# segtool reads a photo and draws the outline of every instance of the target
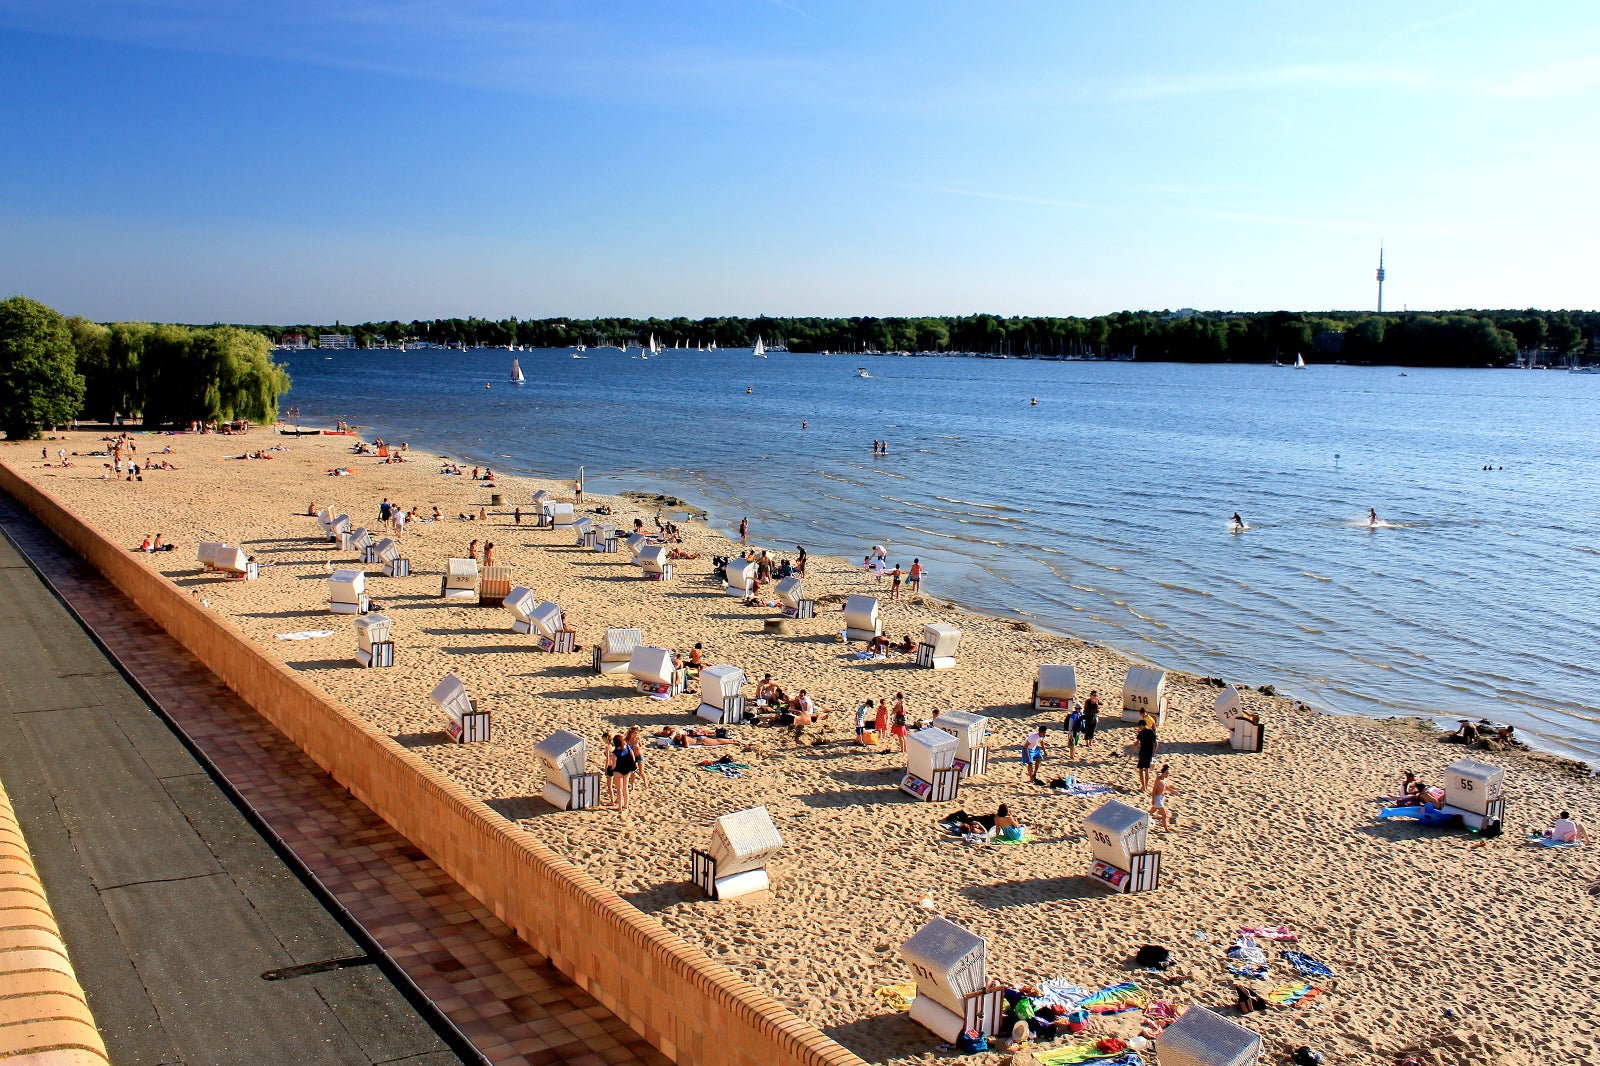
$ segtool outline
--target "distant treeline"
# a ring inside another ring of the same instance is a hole
[[[362,323],[358,325],[255,327],[276,342],[293,333],[305,334],[313,344],[320,333],[350,333],[358,345],[423,341],[441,344],[551,346],[647,343],[652,335],[665,346],[750,347],[757,338],[798,352],[929,351],[1048,357],[1074,355],[1128,356],[1143,361],[1246,362],[1292,361],[1297,354],[1355,362],[1429,366],[1505,365],[1514,360],[1517,349],[1550,348],[1561,354],[1591,348],[1600,325],[1600,312],[1488,310],[1441,313],[1322,313],[1126,312],[1090,318],[972,316],[887,318],[755,317],[498,320],[467,318]]]
[[[115,416],[141,419],[146,426],[163,427],[241,419],[262,423],[276,419],[278,399],[290,387],[287,372],[272,360],[268,339],[261,331],[231,326],[196,327],[138,322],[99,324],[77,317],[68,318],[36,301],[20,296],[0,301],[0,427],[11,440],[35,436],[44,428],[64,425],[79,417],[108,422]]]

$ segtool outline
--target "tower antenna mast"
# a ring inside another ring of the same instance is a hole
[[[1383,305],[1383,286],[1386,276],[1386,272],[1384,266],[1384,252],[1382,244],[1380,242],[1380,261],[1376,273],[1376,278],[1378,285],[1377,312],[1381,314]]]

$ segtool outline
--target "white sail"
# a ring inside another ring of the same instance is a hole
[[[753,349],[756,358],[766,358],[764,345],[762,339],[758,336]]]
[[[514,383],[521,384],[526,380],[518,361],[515,357],[512,362],[511,379]]]
[[[1296,361],[1294,365],[1296,369],[1305,369],[1307,364],[1305,362],[1302,355],[1297,353]]]

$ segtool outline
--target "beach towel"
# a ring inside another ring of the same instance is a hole
[[[1150,996],[1132,983],[1123,983],[1100,990],[1088,996],[1079,1005],[1094,1014],[1105,1015],[1112,1015],[1143,1008],[1150,1000]]]
[[[1136,1052],[1126,1050],[1121,1052],[1105,1053],[1098,1050],[1094,1042],[1086,1042],[1042,1052],[1035,1052],[1035,1059],[1039,1066],[1073,1066],[1077,1064],[1093,1062],[1101,1066],[1143,1066],[1143,1061]]]
[[[323,638],[334,635],[336,631],[330,630],[308,630],[276,635],[276,639],[290,641],[300,641]]]
[[[1032,843],[1037,839],[1036,835],[1031,832],[1025,832],[1021,839],[1007,839],[1002,836],[998,835],[989,838],[989,843],[995,845],[1001,845],[1018,846]]]
[[[1163,1000],[1156,1000],[1143,1008],[1143,1014],[1148,1019],[1160,1022],[1171,1022],[1176,1020],[1179,1015],[1171,1002]]]
[[[1393,818],[1419,818],[1423,811],[1422,806],[1408,806],[1404,807],[1389,807],[1383,808],[1378,812],[1378,817],[1385,820]]]
[[[1282,942],[1294,942],[1298,940],[1297,935],[1293,934],[1285,924],[1273,927],[1257,926],[1240,927],[1237,932],[1242,936],[1251,936],[1258,940],[1268,940]]]
[[[1265,964],[1267,960],[1265,952],[1257,945],[1253,936],[1249,935],[1242,935],[1225,953],[1227,957],[1236,961],[1258,966]]]
[[[1092,782],[1078,781],[1072,785],[1053,790],[1060,794],[1075,797],[1090,797],[1113,793],[1116,790],[1109,786]]]
[[[1332,978],[1333,974],[1329,967],[1315,958],[1296,951],[1282,950],[1278,953],[1280,959],[1287,962],[1300,974],[1307,977]]]
[[[725,763],[706,762],[699,764],[699,768],[704,771],[720,775],[730,779],[736,779],[742,777],[742,771],[750,769],[749,765],[735,762]]]
[[[1043,994],[1035,999],[1036,1004],[1046,1004],[1063,1008],[1070,1008],[1076,1006],[1090,994],[1087,989],[1069,982],[1064,977],[1053,977],[1045,981],[1039,986]]]
[[[901,1012],[909,1010],[916,993],[916,986],[914,980],[890,985],[878,989],[873,993],[877,999],[892,1011]]]
[[[1582,841],[1562,841],[1547,837],[1539,833],[1530,833],[1525,840],[1525,844],[1553,848],[1576,848],[1582,845]]]
[[[1268,973],[1268,966],[1265,962],[1255,966],[1228,965],[1226,969],[1230,974],[1248,979],[1257,980],[1265,978]]]
[[[1281,1006],[1289,1006],[1303,1004],[1321,993],[1321,988],[1302,982],[1296,982],[1280,986],[1266,993],[1265,997],[1269,1003]]]

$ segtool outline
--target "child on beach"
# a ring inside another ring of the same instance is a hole
[[[1082,711],[1073,705],[1069,711],[1064,723],[1069,749],[1069,761],[1076,762],[1078,757],[1078,746],[1084,729],[1084,717]]]
[[[863,745],[866,743],[865,739],[866,721],[868,714],[872,712],[873,705],[869,697],[856,707],[856,732],[858,743]]]
[[[1047,727],[1042,725],[1026,737],[1022,746],[1022,755],[1026,778],[1029,783],[1037,784],[1038,769],[1045,756],[1045,742],[1044,737]]]
[[[884,743],[887,750],[885,737],[887,737],[890,723],[890,712],[886,700],[880,697],[875,712],[874,728],[879,738],[880,743]]]

